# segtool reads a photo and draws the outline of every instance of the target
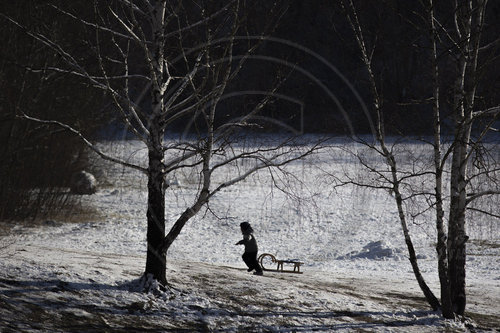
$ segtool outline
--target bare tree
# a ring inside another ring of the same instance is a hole
[[[488,164],[480,163],[470,170],[474,163],[472,159],[485,148],[484,139],[491,131],[500,114],[499,106],[490,107],[483,111],[477,111],[477,91],[481,83],[481,72],[485,70],[492,59],[491,55],[482,57],[480,52],[483,48],[482,33],[485,27],[485,20],[487,1],[478,0],[457,1],[445,18],[436,17],[434,3],[429,1],[428,7],[432,46],[434,127],[435,138],[434,142],[436,183],[436,208],[438,239],[437,246],[443,308],[443,315],[450,319],[454,314],[464,315],[466,303],[466,284],[465,279],[466,245],[468,238],[466,230],[466,213],[469,206],[477,199],[487,196],[496,196],[500,194],[497,178],[499,162],[494,155]],[[442,198],[443,194],[441,177],[448,158],[451,158],[448,230],[446,238],[443,222]],[[451,76],[453,97],[444,102],[438,90],[443,84],[439,78],[440,67],[439,62],[442,57],[454,65],[454,70],[447,74]],[[454,128],[450,148],[444,149],[440,142],[441,125],[440,116],[442,104],[451,110]],[[481,188],[473,188],[474,180],[480,175],[484,176],[486,181]],[[445,26],[440,20],[453,17],[453,28]],[[498,40],[489,41],[489,44],[498,44]],[[444,51],[438,54],[438,48]],[[474,129],[474,123],[478,124]]]
[[[47,67],[47,70],[66,73],[86,79],[88,83],[103,90],[110,96],[123,123],[147,148],[148,156],[147,165],[134,164],[103,152],[77,129],[54,119],[41,119],[31,115],[21,114],[25,119],[63,127],[81,138],[95,152],[103,158],[143,172],[148,178],[147,221],[147,254],[144,281],[155,280],[166,286],[166,253],[188,221],[194,216],[221,190],[243,180],[259,170],[274,167],[278,168],[314,152],[316,145],[306,148],[293,145],[293,138],[285,137],[271,144],[244,146],[239,143],[246,132],[263,124],[257,120],[268,102],[277,96],[281,79],[277,78],[263,94],[261,99],[237,118],[227,119],[220,116],[221,102],[227,95],[238,96],[236,91],[229,93],[231,84],[237,77],[241,69],[257,51],[264,38],[256,39],[237,38],[238,34],[249,35],[254,33],[246,20],[252,6],[244,1],[236,0],[221,4],[213,3],[155,0],[102,2],[95,0],[93,4],[95,13],[94,19],[80,17],[70,9],[52,5],[54,12],[84,26],[88,34],[86,42],[94,50],[97,66],[81,63],[76,55],[65,49],[40,32],[26,29],[12,18],[3,16],[7,22],[18,27],[39,43],[55,51],[64,60],[63,65]],[[197,170],[198,188],[190,204],[184,209],[167,234],[165,216],[165,192],[172,189],[166,180],[181,169]],[[265,8],[267,21],[259,28],[261,33],[269,33],[279,19],[283,8],[274,3]],[[193,133],[173,141],[165,141],[166,131],[185,127],[189,123]],[[221,172],[225,177],[214,177]],[[242,166],[240,161],[248,161]]]
[[[441,309],[444,317],[449,318],[464,314],[466,301],[465,278],[466,243],[468,239],[466,232],[467,209],[472,208],[476,212],[499,218],[492,210],[475,209],[472,204],[478,199],[499,196],[498,180],[499,160],[493,149],[498,146],[484,142],[498,120],[500,108],[495,104],[486,105],[485,111],[477,111],[477,89],[482,85],[481,76],[498,55],[494,51],[486,56],[481,56],[481,50],[491,50],[491,45],[498,44],[498,39],[490,40],[482,47],[481,35],[485,28],[486,1],[460,1],[450,8],[441,8],[438,16],[433,1],[422,3],[422,11],[417,16],[420,22],[416,23],[407,17],[407,22],[420,27],[423,36],[427,36],[431,47],[426,49],[431,60],[430,67],[423,69],[431,74],[432,99],[425,96],[415,103],[432,103],[433,114],[432,167],[424,165],[418,167],[418,159],[413,160],[411,169],[406,170],[397,164],[398,159],[404,158],[400,151],[386,143],[383,114],[384,100],[378,89],[376,77],[372,69],[375,44],[370,48],[364,40],[365,32],[360,22],[355,4],[352,0],[348,0],[341,3],[356,40],[361,60],[367,73],[369,88],[371,93],[376,124],[375,143],[363,142],[368,148],[382,157],[387,167],[383,169],[354,152],[359,161],[376,178],[370,182],[362,182],[349,178],[340,182],[389,190],[394,196],[414,273],[427,300],[433,309]],[[437,240],[436,244],[438,269],[441,291],[441,304],[426,285],[420,273],[405,218],[411,212],[402,204],[411,200],[415,201],[417,214],[433,210],[435,214]],[[453,129],[452,135],[443,143],[442,127],[450,114],[452,119]],[[442,16],[453,17],[453,26],[449,27],[441,22]],[[441,93],[441,89],[451,82],[453,87],[447,96]],[[433,176],[433,186],[416,187],[415,183],[429,184],[429,176]],[[450,194],[446,196],[444,184],[449,181]],[[445,210],[450,213],[446,221]],[[475,163],[476,155],[480,159]],[[447,110],[449,115],[442,110]]]
[[[387,169],[381,170],[371,165],[359,157],[359,162],[366,167],[371,172],[376,173],[385,185],[364,184],[355,182],[349,182],[362,186],[384,188],[392,192],[394,196],[405,241],[407,248],[411,265],[416,279],[427,301],[434,310],[439,309],[439,302],[425,281],[420,271],[416,254],[408,227],[405,208],[404,207],[404,197],[401,188],[401,184],[409,178],[419,176],[401,174],[397,162],[394,151],[388,146],[386,142],[383,118],[383,99],[378,90],[375,76],[372,69],[372,59],[373,51],[366,45],[363,29],[358,18],[357,10],[352,0],[340,2],[355,36],[361,57],[362,62],[366,70],[373,103],[373,107],[375,118],[375,143],[360,141],[382,157]]]

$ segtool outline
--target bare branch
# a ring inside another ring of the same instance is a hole
[[[480,51],[486,51],[497,46],[497,44],[500,44],[500,38],[497,38],[497,39],[479,48]]]
[[[104,153],[93,144],[87,139],[85,137],[81,132],[68,125],[58,121],[52,120],[44,120],[29,116],[23,113],[17,117],[26,119],[32,121],[44,124],[56,125],[65,129],[73,133],[79,137],[89,148],[101,157],[106,160],[134,169],[138,170],[146,174],[147,169],[142,167],[125,161],[108,155]]]
[[[473,116],[474,118],[478,118],[484,116],[497,116],[500,112],[500,106],[494,106],[496,107],[492,107],[485,110],[477,111],[473,112]]]
[[[143,45],[143,43],[144,39],[139,38],[133,31],[132,28],[127,25],[110,7],[109,10],[110,12],[115,18],[129,34],[133,39],[141,45]]]
[[[125,97],[118,93],[111,94],[115,103],[122,115],[127,125],[133,132],[137,137],[147,144],[147,142],[144,136],[148,137],[149,133],[148,130],[137,113],[133,104],[132,106],[131,100],[128,95],[128,90],[126,90]],[[106,87],[108,91],[115,91],[111,86],[110,80],[104,67],[100,45],[100,37],[99,32],[100,31],[96,30],[97,52],[98,62],[102,73],[105,79]],[[120,51],[124,57],[125,73],[128,77],[128,54],[125,54],[118,46],[115,41],[116,46]],[[134,127],[131,121],[133,118],[139,125],[139,130]],[[121,103],[120,103],[119,99],[125,100],[126,105],[126,109],[123,108]],[[96,7],[95,8],[96,14],[100,15]],[[128,80],[126,80],[126,84],[128,87]],[[141,136],[141,132],[143,133]]]
[[[500,195],[500,191],[488,190],[489,191],[485,191],[477,193],[469,193],[466,202],[467,205],[471,203],[473,201],[484,196],[495,195]]]
[[[209,197],[211,197],[224,188],[235,184],[245,179],[252,174],[256,173],[257,171],[265,168],[269,168],[280,167],[302,159],[321,149],[322,149],[319,143],[317,143],[309,148],[304,152],[294,157],[281,160],[279,160],[280,155],[279,154],[270,158],[259,158],[260,162],[259,164],[240,175],[228,181],[224,182],[212,191],[210,192]]]
[[[209,16],[190,25],[184,27],[180,27],[178,30],[170,32],[167,34],[165,34],[165,37],[169,37],[182,34],[185,31],[187,31],[205,23],[226,12],[227,12],[228,8],[236,2],[236,0],[231,0],[228,4]]]
[[[470,207],[466,208],[471,211],[473,211],[481,213],[495,218],[500,219],[500,215],[496,214],[483,210],[476,208]]]
[[[100,30],[104,32],[109,33],[115,36],[126,39],[132,39],[133,37],[120,33],[114,30],[104,26],[94,23],[89,22],[85,20],[82,18],[76,16],[69,12],[64,10],[59,7],[54,5],[55,4],[50,4],[48,5],[62,14],[67,16],[86,26],[91,27],[95,29]]]

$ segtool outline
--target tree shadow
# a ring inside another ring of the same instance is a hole
[[[19,280],[0,278],[0,286],[3,285],[11,286],[7,293],[21,293],[26,294],[31,292],[50,291],[54,292],[69,291],[98,290],[120,290],[137,291],[134,289],[139,287],[139,279],[123,282],[115,285],[103,283],[99,283],[90,279],[89,282],[68,282],[61,279],[39,280]]]
[[[442,327],[442,318],[431,311],[400,311],[396,312],[384,311],[345,311],[339,310],[325,311],[293,310],[289,311],[283,310],[277,311],[234,309],[215,307],[206,308],[194,304],[174,302],[171,308],[144,308],[148,298],[138,298],[138,302],[123,302],[117,301],[100,303],[91,297],[99,297],[99,293],[93,294],[93,291],[126,292],[141,293],[140,278],[112,284],[95,282],[69,282],[58,279],[42,280],[15,280],[2,278],[0,282],[0,313],[9,327],[15,327],[20,324],[38,327],[63,329],[68,332],[85,331],[110,331],[109,320],[119,317],[120,331],[166,332],[170,331],[181,332],[204,331],[227,332],[243,331],[248,332],[296,332],[350,330],[373,330],[382,328],[429,327]],[[176,327],[161,327],[165,322],[155,320],[159,315]],[[16,314],[20,309],[24,309],[21,316]],[[81,310],[86,315],[80,315],[77,310]],[[213,328],[218,322],[221,327]]]
[[[401,311],[396,312],[384,311],[320,311],[222,311],[219,309],[199,309],[201,321],[208,321],[213,322],[216,317],[230,317],[257,318],[261,319],[259,323],[247,324],[221,328],[216,329],[217,332],[232,332],[236,331],[255,332],[269,331],[276,332],[299,332],[322,331],[351,330],[355,331],[362,330],[373,330],[379,328],[430,327],[428,326],[442,327],[442,318],[432,311],[411,311],[407,312]],[[297,324],[297,322],[317,322],[322,320],[329,323],[309,324]]]

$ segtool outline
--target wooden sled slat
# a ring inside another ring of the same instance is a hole
[[[283,260],[275,259],[277,258],[273,255],[269,253],[263,253],[258,257],[258,261],[264,271],[276,271],[282,273],[293,273],[300,274],[304,273],[300,271],[300,268],[304,263],[297,260]],[[276,264],[278,264],[277,265],[276,269],[274,269],[266,268],[263,263],[265,257],[270,257],[272,262]],[[285,270],[283,266],[285,265],[283,264],[292,264],[294,265],[293,270]]]

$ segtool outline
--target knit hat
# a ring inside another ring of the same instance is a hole
[[[249,222],[242,222],[241,224],[240,222],[240,227],[243,233],[248,234],[254,233],[253,232],[253,230]]]

